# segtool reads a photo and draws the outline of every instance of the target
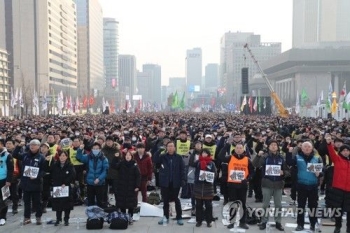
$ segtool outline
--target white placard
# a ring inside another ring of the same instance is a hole
[[[199,176],[199,180],[202,181],[206,181],[210,183],[213,183],[214,182],[215,174],[212,172],[200,170]]]
[[[265,175],[270,176],[280,176],[281,174],[281,165],[266,165],[265,174]]]
[[[323,167],[323,163],[307,163],[307,171],[310,172],[322,172]]]
[[[7,199],[10,195],[10,191],[9,186],[6,186],[5,184],[5,186],[1,188],[2,197],[3,201]]]
[[[64,187],[60,186],[55,186],[57,187],[53,187],[52,197],[54,198],[58,198],[67,197],[69,196],[69,187],[67,186]]]
[[[245,171],[239,170],[230,170],[230,174],[229,179],[232,181],[241,181],[245,179]]]
[[[26,166],[25,166],[23,174],[23,176],[33,178],[37,178],[39,172],[39,168],[38,167]]]

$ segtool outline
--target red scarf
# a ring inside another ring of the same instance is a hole
[[[206,170],[207,165],[212,161],[212,158],[209,156],[205,157],[201,156],[199,156],[199,161],[201,170]]]

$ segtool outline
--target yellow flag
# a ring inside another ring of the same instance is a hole
[[[335,98],[334,97],[331,108],[331,113],[334,114],[336,113],[337,109],[337,103]]]

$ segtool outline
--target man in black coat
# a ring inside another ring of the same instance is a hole
[[[163,199],[163,207],[164,217],[157,223],[161,225],[169,222],[169,201],[174,199],[175,203],[177,225],[183,225],[181,204],[178,195],[181,187],[186,185],[186,181],[185,164],[181,156],[176,153],[175,144],[172,140],[166,144],[166,153],[164,154],[154,156],[154,162],[160,164],[159,177],[159,184],[161,188],[161,192]]]

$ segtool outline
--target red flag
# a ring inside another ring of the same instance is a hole
[[[94,98],[95,97],[91,96],[89,102],[89,103],[91,107],[94,103]]]
[[[249,99],[249,105],[250,111],[252,114],[253,110],[253,107],[252,96],[250,96]]]
[[[86,108],[87,108],[88,103],[88,99],[89,98],[85,97],[83,103],[83,107]]]
[[[211,106],[214,107],[215,103],[215,97],[212,97],[211,102]]]
[[[113,113],[114,113],[115,110],[114,106],[114,102],[112,99],[110,102],[110,112]]]

